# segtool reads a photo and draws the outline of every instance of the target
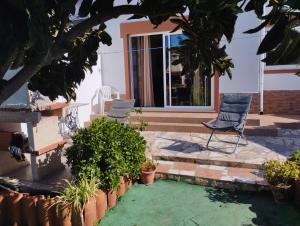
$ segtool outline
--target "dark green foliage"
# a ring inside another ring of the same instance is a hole
[[[179,54],[179,59],[172,64],[182,63],[183,67],[182,73],[192,75],[196,70],[204,75],[227,74],[231,77],[231,69],[235,66],[226,51],[226,46],[220,44],[221,39],[225,37],[230,44],[234,33],[235,23],[238,15],[244,11],[253,11],[262,22],[258,27],[248,30],[247,33],[258,32],[267,25],[272,25],[271,30],[259,47],[258,54],[267,53],[267,58],[263,60],[269,64],[290,62],[299,63],[300,59],[300,0],[294,0],[175,0],[140,0],[136,2],[129,0],[123,5],[114,5],[115,0],[82,0],[79,10],[79,16],[77,21],[71,21],[70,16],[75,14],[75,6],[78,0],[49,0],[45,1],[35,0],[2,0],[0,10],[0,104],[21,87],[24,83],[29,81],[31,90],[37,90],[53,99],[60,95],[64,96],[68,100],[76,98],[75,90],[84,78],[86,70],[90,70],[97,61],[97,55],[96,51],[100,44],[111,45],[111,39],[109,34],[105,32],[105,22],[123,15],[132,15],[131,19],[144,18],[149,19],[155,28],[170,18],[177,26],[175,30],[181,29],[188,38],[182,42],[182,46],[173,50]],[[8,70],[20,67],[24,66],[22,70],[18,73],[22,79],[17,80],[11,79],[6,81],[2,78]],[[268,11],[264,12],[266,6]],[[182,15],[187,12],[187,16]]]
[[[135,178],[139,177],[141,164],[145,161],[145,156],[146,142],[140,134],[132,128],[124,124],[103,118],[94,120],[88,128],[78,130],[72,138],[73,140],[73,146],[67,149],[66,153],[67,159],[67,163],[71,166],[72,174],[77,177],[82,173],[89,175],[92,174],[96,176],[100,179],[102,188],[107,190],[119,187],[119,176],[127,176],[131,178]]]
[[[294,162],[300,167],[300,150],[297,150],[293,151],[293,152],[290,158],[289,157],[289,161],[293,161]]]
[[[193,75],[196,70],[200,70],[200,73],[204,75],[209,75],[213,76],[216,73],[223,76],[226,72],[231,78],[231,70],[234,66],[230,58],[226,52],[226,46],[220,44],[221,39],[225,36],[229,43],[232,39],[237,15],[243,11],[241,9],[237,4],[240,0],[229,0],[225,1],[216,0],[204,1],[190,0],[188,2],[189,14],[188,18],[175,18],[170,20],[177,25],[177,29],[183,29],[183,34],[188,38],[182,41],[182,46],[173,48],[173,51],[179,55],[179,59],[172,63],[177,64],[181,63],[183,66],[182,74],[186,74]]]
[[[254,33],[259,31],[267,25],[272,26],[270,30],[265,37],[260,45],[258,50],[258,54],[267,53],[267,57],[263,60],[268,64],[282,64],[291,63],[298,64],[300,61],[300,56],[299,52],[300,44],[300,14],[299,10],[300,6],[300,1],[296,0],[278,1],[256,0],[249,0],[245,8],[245,11],[254,11],[263,22],[261,25],[254,29],[250,29],[245,33]],[[262,14],[264,5],[269,11],[269,13],[264,15]]]
[[[85,77],[86,70],[90,70],[92,73],[92,66],[96,64],[98,57],[97,51],[100,42],[110,45],[111,43],[111,38],[105,31],[97,30],[86,34],[86,36],[82,38],[78,38],[73,42],[73,46],[70,49],[68,54],[60,59],[53,61],[50,65],[46,66],[39,71],[31,80],[28,87],[32,90],[37,90],[44,95],[48,96],[52,101],[59,96],[64,96],[67,100],[76,99],[76,95],[75,90],[81,82]],[[105,29],[105,26],[101,26],[100,29]]]

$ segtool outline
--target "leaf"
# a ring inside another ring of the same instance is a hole
[[[288,23],[288,18],[287,20],[286,16],[281,16],[277,23],[274,26],[267,34],[261,43],[258,49],[257,54],[260,54],[265,53],[272,50],[273,49],[283,40],[284,36],[285,29]]]
[[[298,0],[287,0],[285,3],[285,5],[287,5],[294,9],[300,9],[300,1]]]
[[[265,20],[265,21],[255,28],[251,29],[248,30],[243,33],[251,34],[255,33],[259,31],[265,27],[266,27],[267,24],[268,26],[269,20]]]
[[[245,11],[248,12],[254,10],[255,6],[255,1],[257,0],[250,0],[246,6],[245,7]]]
[[[92,7],[93,0],[83,0],[79,9],[79,15],[80,17],[84,17],[88,16],[88,15],[90,11],[91,5]]]
[[[144,18],[144,16],[138,15],[134,15],[130,17],[129,16],[128,20],[139,19]]]

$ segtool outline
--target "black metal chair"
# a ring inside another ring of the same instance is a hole
[[[238,139],[235,148],[233,152],[234,153],[238,147],[241,138],[245,139],[248,145],[247,139],[244,134],[244,130],[246,123],[247,117],[250,107],[252,99],[252,95],[237,95],[225,94],[223,97],[219,113],[216,119],[206,123],[202,122],[203,125],[212,130],[212,131],[206,146],[207,150],[212,137],[215,131],[229,131],[238,133]]]

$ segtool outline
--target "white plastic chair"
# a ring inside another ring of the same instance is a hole
[[[112,101],[114,99],[120,99],[120,95],[118,91],[110,86],[102,86],[101,88],[97,90],[91,101],[91,105],[93,108],[93,102],[96,97],[97,96],[98,96],[99,112],[99,113],[104,114],[105,102],[108,101]],[[116,96],[116,98],[114,98],[113,99],[112,94],[115,94]]]

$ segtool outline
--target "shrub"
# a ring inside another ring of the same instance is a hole
[[[295,162],[300,168],[300,150],[297,150],[293,151],[293,152],[290,158],[289,157],[289,161]]]
[[[297,179],[299,172],[299,170],[297,164],[293,162],[289,161],[281,162],[277,160],[269,160],[263,164],[263,167],[265,171],[264,176],[269,183],[270,184],[274,186],[286,186],[290,185]]]
[[[135,178],[139,176],[141,164],[145,161],[145,156],[146,142],[139,132],[124,124],[119,122],[103,118],[94,120],[88,128],[80,129],[72,136],[73,142],[73,146],[67,149],[66,154],[67,158],[67,162],[71,167],[72,173],[76,178],[80,173],[91,174],[99,178],[102,183],[102,189],[108,190],[116,188],[119,186],[119,176],[125,176]]]

